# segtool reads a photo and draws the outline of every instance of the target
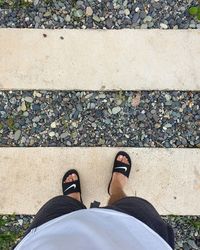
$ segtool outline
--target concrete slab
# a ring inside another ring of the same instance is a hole
[[[70,90],[74,89],[85,90],[121,90],[189,90],[200,90],[200,72],[199,68],[200,62],[200,42],[200,30],[133,30],[111,30],[107,31],[103,30],[63,30],[0,29],[0,89],[51,89]]]
[[[126,189],[127,194],[145,198],[151,202],[158,210],[162,214],[193,215],[200,215],[200,201],[199,197],[200,191],[200,154],[198,149],[161,149],[129,148],[0,148],[0,214],[14,213],[25,214],[35,214],[40,207],[45,202],[53,196],[61,194],[61,180],[64,173],[71,168],[75,168],[79,170],[82,186],[82,196],[87,206],[95,199],[102,202],[102,206],[106,204],[108,198],[107,191],[107,187],[111,174],[114,156],[119,150],[124,149],[131,155],[133,162],[133,169],[131,173],[129,182]]]

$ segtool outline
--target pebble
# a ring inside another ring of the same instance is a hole
[[[50,128],[56,128],[56,122],[52,122],[50,126],[52,127]]]
[[[42,95],[42,94],[36,91],[34,91],[33,94],[34,97],[39,97],[39,99]]]
[[[21,107],[20,107],[22,111],[26,111],[26,106],[25,102],[22,102]]]
[[[49,131],[49,136],[51,137],[55,136],[55,132],[51,131],[50,133]]]
[[[86,16],[92,16],[93,15],[93,11],[91,7],[89,5],[86,9]]]
[[[148,27],[149,26],[145,23],[141,25],[141,29],[147,29]]]
[[[71,20],[71,19],[70,15],[66,15],[65,17],[65,21],[68,22],[72,21]]]
[[[31,103],[33,102],[33,98],[28,96],[27,95],[24,99],[26,102]]]
[[[120,112],[121,110],[121,108],[119,107],[116,107],[112,108],[112,114],[116,114]]]
[[[18,222],[21,227],[23,224],[23,219],[18,219]]]
[[[150,16],[146,16],[143,21],[146,22],[151,22],[152,21],[152,17]]]
[[[66,133],[63,133],[59,136],[63,139],[66,138],[68,135],[68,133],[64,132]]]
[[[141,115],[137,115],[139,116],[137,117],[139,121],[145,121],[146,119],[146,115],[144,114],[139,114]]]
[[[18,141],[21,135],[21,131],[19,130],[17,130],[14,135],[14,140],[17,141]]]
[[[80,18],[82,17],[84,13],[83,12],[81,9],[79,9],[75,11],[74,14],[75,17]]]
[[[160,23],[160,27],[163,29],[167,29],[168,27],[168,25],[164,23]]]
[[[101,20],[98,16],[94,15],[93,16],[93,20],[97,22],[100,22]]]
[[[35,16],[34,20],[35,20],[36,23],[40,23],[40,17],[39,16]]]
[[[45,11],[44,17],[49,17],[53,14],[49,11],[47,11],[46,13]]]
[[[130,10],[129,9],[125,9],[124,12],[125,15],[128,16],[130,15]]]

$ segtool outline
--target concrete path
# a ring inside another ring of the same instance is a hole
[[[61,194],[61,179],[66,170],[73,168],[79,169],[81,179],[83,199],[88,206],[94,199],[102,202],[104,206],[108,198],[107,192],[107,188],[110,178],[115,154],[123,148],[0,148],[0,214],[14,213],[21,214],[35,214],[42,204],[53,196]],[[128,195],[134,195],[148,199],[158,210],[162,214],[191,215],[200,215],[200,201],[199,197],[200,191],[200,156],[199,149],[164,149],[124,148],[131,155],[133,162],[133,169],[126,190]]]
[[[111,30],[107,31],[99,30],[60,30],[0,29],[0,89],[51,89],[70,90],[74,89],[91,90],[98,90],[102,89],[109,90],[115,89],[132,90],[162,90],[166,89],[175,90],[200,90],[200,72],[199,68],[200,64],[200,31],[196,30],[170,30],[166,31],[160,30]]]

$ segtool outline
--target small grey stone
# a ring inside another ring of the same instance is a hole
[[[33,98],[28,96],[27,96],[23,99],[27,102],[32,103],[33,102]]]
[[[18,219],[18,222],[21,227],[23,224],[23,219]]]
[[[71,146],[71,142],[69,141],[68,140],[66,144],[68,145],[66,146]]]
[[[53,18],[55,22],[56,21],[57,23],[58,19],[58,18],[56,14],[53,14]]]
[[[166,100],[169,101],[171,100],[171,96],[168,94],[166,94],[165,97]]]
[[[33,118],[32,121],[35,122],[39,122],[40,121],[40,117],[37,116]]]
[[[116,108],[115,106],[112,110],[112,114],[116,114],[120,112],[121,110],[121,109],[118,105]]]
[[[59,136],[63,139],[67,137],[68,135],[68,133],[66,132],[63,133]]]
[[[146,120],[146,115],[144,114],[139,114],[137,118],[138,118],[139,121],[142,121]]]
[[[34,4],[35,6],[38,5],[39,1],[40,0],[34,0]]]
[[[90,103],[90,108],[93,109],[94,109],[96,105],[94,104],[96,103]]]
[[[133,23],[137,23],[137,22],[139,18],[139,13],[135,13],[133,16],[132,21]]]
[[[70,22],[71,20],[71,19],[70,15],[66,15],[65,20],[66,22]]]
[[[106,95],[102,93],[102,94],[99,95],[100,100],[101,99],[105,99],[106,97]]]
[[[47,11],[44,15],[44,17],[50,17],[51,16],[51,12],[49,11]]]
[[[40,23],[40,17],[39,16],[35,16],[35,18],[34,18],[36,23]]]
[[[193,249],[198,250],[199,248],[194,241],[189,239],[187,242],[192,248]]]
[[[79,9],[75,11],[74,14],[75,17],[80,18],[82,17],[84,13],[83,12],[81,9]]]
[[[145,23],[141,25],[141,29],[147,29],[148,27],[149,26]]]
[[[28,117],[29,114],[26,110],[23,114],[24,117]]]
[[[14,135],[14,140],[17,141],[18,141],[21,135],[21,131],[19,130],[17,130]]]
[[[172,124],[168,123],[167,122],[164,126],[164,127],[169,128],[173,127],[172,126]]]
[[[168,101],[166,102],[165,103],[166,106],[171,106],[172,105],[172,101]]]
[[[114,24],[112,19],[111,18],[107,18],[109,19],[106,19],[106,26],[109,30],[110,29],[112,28]]]
[[[150,16],[146,16],[143,21],[146,22],[151,22],[152,21],[152,17]]]
[[[93,15],[93,20],[97,22],[100,22],[101,21],[99,17],[97,15]]]
[[[141,11],[139,15],[141,19],[144,19],[146,17],[146,13],[143,11]]]

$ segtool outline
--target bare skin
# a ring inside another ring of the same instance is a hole
[[[109,192],[110,194],[110,198],[108,202],[108,205],[110,205],[114,203],[116,201],[124,197],[126,197],[126,195],[123,190],[124,187],[128,179],[127,177],[120,173],[113,173],[112,180],[110,186]],[[72,181],[78,180],[78,178],[76,174],[71,174],[73,175],[69,175],[64,182],[65,183],[74,182]],[[68,195],[68,196],[75,199],[79,201],[81,201],[81,197],[79,192],[75,192]],[[117,159],[117,161],[120,161],[126,164],[129,164],[128,159],[124,156],[119,155]]]
[[[112,176],[112,179],[109,191],[110,195],[110,198],[108,202],[108,205],[110,205],[119,200],[125,197],[126,197],[126,195],[123,190],[127,182],[128,178],[122,174],[120,173],[115,172]],[[129,164],[129,162],[127,158],[125,156],[119,155],[117,159],[117,161],[124,162],[122,163]]]

